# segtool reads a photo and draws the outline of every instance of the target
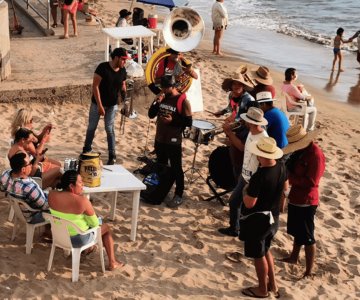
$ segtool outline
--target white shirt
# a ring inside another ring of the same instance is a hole
[[[268,137],[267,133],[264,129],[261,133],[254,135],[250,132],[249,133],[245,144],[244,153],[244,157],[242,169],[242,176],[245,180],[248,183],[251,177],[256,171],[258,167],[259,163],[256,155],[251,153],[249,150],[249,146],[252,142],[260,140],[260,138],[264,137]]]
[[[228,15],[226,7],[221,2],[215,1],[212,7],[212,20],[214,28],[218,28],[222,26],[224,29],[228,24]]]
[[[116,24],[116,27],[127,27],[128,25],[127,20],[124,18],[119,17],[119,18]]]

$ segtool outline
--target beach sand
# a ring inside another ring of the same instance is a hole
[[[239,263],[226,259],[226,253],[236,251],[243,254],[243,244],[236,238],[225,237],[217,233],[217,228],[227,226],[228,208],[215,201],[207,202],[201,201],[211,195],[207,186],[201,178],[190,185],[186,183],[185,203],[177,209],[167,208],[164,204],[159,206],[140,204],[137,237],[135,242],[129,241],[132,203],[129,193],[119,194],[116,218],[113,222],[108,220],[110,194],[93,194],[93,204],[98,215],[103,216],[112,227],[117,258],[127,264],[124,268],[102,274],[97,252],[81,260],[79,282],[71,283],[71,258],[65,258],[61,250],[56,250],[52,271],[46,272],[51,246],[40,241],[37,234],[31,256],[25,254],[25,233],[20,231],[14,242],[10,241],[13,225],[7,219],[9,209],[7,199],[1,193],[0,204],[0,217],[3,223],[0,239],[0,298],[17,299],[28,298],[39,299],[233,299],[241,297],[241,288],[257,284],[253,262],[242,255]],[[326,171],[320,185],[320,204],[316,217],[317,254],[315,271],[316,275],[313,279],[300,279],[304,271],[305,258],[302,251],[299,265],[288,265],[276,260],[288,254],[292,246],[292,239],[286,233],[286,213],[281,215],[279,230],[273,242],[272,251],[275,258],[275,269],[282,299],[353,299],[359,297],[360,271],[359,216],[360,146],[359,109],[344,103],[329,101],[317,89],[309,89],[310,93],[315,97],[318,110],[317,126],[323,129],[318,141],[326,156]],[[67,157],[77,157],[81,151],[86,129],[89,104],[84,99],[84,104],[63,103],[59,104],[31,103],[31,109],[35,117],[35,128],[39,129],[49,121],[57,127],[52,131],[48,155],[61,160]],[[187,55],[201,71],[204,108],[213,111],[226,106],[226,95],[220,88],[221,81],[233,72],[243,62],[229,53],[223,58],[212,55],[210,42],[204,40],[199,47]],[[149,124],[148,117],[144,114],[133,120],[127,120],[124,134],[120,134],[120,114],[116,120],[117,149],[120,163],[131,171],[141,166],[136,157],[144,154],[148,124],[150,128],[147,145],[151,151],[155,132],[155,122]],[[9,126],[16,111],[23,107],[29,107],[29,103],[0,103],[2,114],[0,138],[0,170],[8,165],[6,154],[9,147]],[[207,146],[202,144],[197,155],[196,164],[205,178],[208,172],[207,164],[209,156],[213,150],[222,145],[223,135],[219,135]],[[93,147],[105,155],[102,161],[106,162],[107,143],[103,123],[100,121]],[[184,170],[191,166],[194,148],[193,141],[183,140],[183,164]],[[108,0],[98,5],[98,9],[110,18],[112,1]],[[196,113],[194,118],[208,120],[217,125],[222,124],[207,113]],[[272,70],[278,96],[282,80],[282,73]],[[144,103],[135,103],[138,111],[145,111],[152,98]],[[90,83],[93,69],[80,72],[88,75]],[[56,81],[51,74],[44,74],[44,79]],[[81,37],[77,41],[81,59]]]

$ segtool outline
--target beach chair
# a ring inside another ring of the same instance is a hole
[[[11,222],[13,221],[14,215],[14,210],[12,205],[10,201],[9,204],[10,207],[9,210],[8,221]],[[33,180],[38,184],[41,189],[42,187],[42,181],[41,177],[32,177]]]
[[[46,213],[43,214],[45,219],[50,221],[51,225],[52,238],[53,240],[47,269],[49,272],[51,268],[56,247],[59,247],[72,254],[72,282],[77,282],[79,275],[80,260],[81,252],[97,244],[99,249],[102,272],[105,273],[104,257],[101,231],[101,227],[99,226],[90,229],[86,231],[82,231],[79,227],[72,222],[56,216]],[[70,226],[76,230],[79,234],[84,235],[90,233],[94,233],[94,239],[89,243],[79,248],[74,248],[72,245],[69,232],[68,231],[68,226]]]
[[[299,117],[301,117],[302,121],[302,126],[303,126],[308,123],[306,122],[307,116],[306,108],[307,106],[306,102],[303,103],[299,102],[295,102],[291,97],[291,96],[284,92],[282,92],[281,103],[281,109],[285,114],[289,120],[290,121],[292,116],[294,116],[294,121],[293,125],[297,125],[299,122]],[[288,103],[302,107],[300,111],[289,111],[287,107]]]
[[[48,221],[40,222],[42,223],[32,224],[28,223],[22,211],[21,207],[22,207],[26,210],[32,212],[36,212],[41,211],[32,208],[24,201],[20,199],[15,198],[10,195],[6,196],[9,198],[14,214],[14,223],[12,235],[11,240],[12,241],[15,239],[17,231],[17,227],[21,224],[26,226],[26,254],[31,254],[32,244],[33,246],[33,240],[35,229],[45,225],[49,223]]]

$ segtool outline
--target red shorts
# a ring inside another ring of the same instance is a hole
[[[72,14],[76,14],[78,5],[78,1],[76,0],[75,0],[69,5],[64,4],[62,8],[65,10],[69,11]]]

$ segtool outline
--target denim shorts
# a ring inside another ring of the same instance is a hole
[[[72,246],[75,248],[79,248],[93,241],[94,239],[94,232],[91,232],[85,235],[77,234],[79,235],[71,236],[71,238]]]

